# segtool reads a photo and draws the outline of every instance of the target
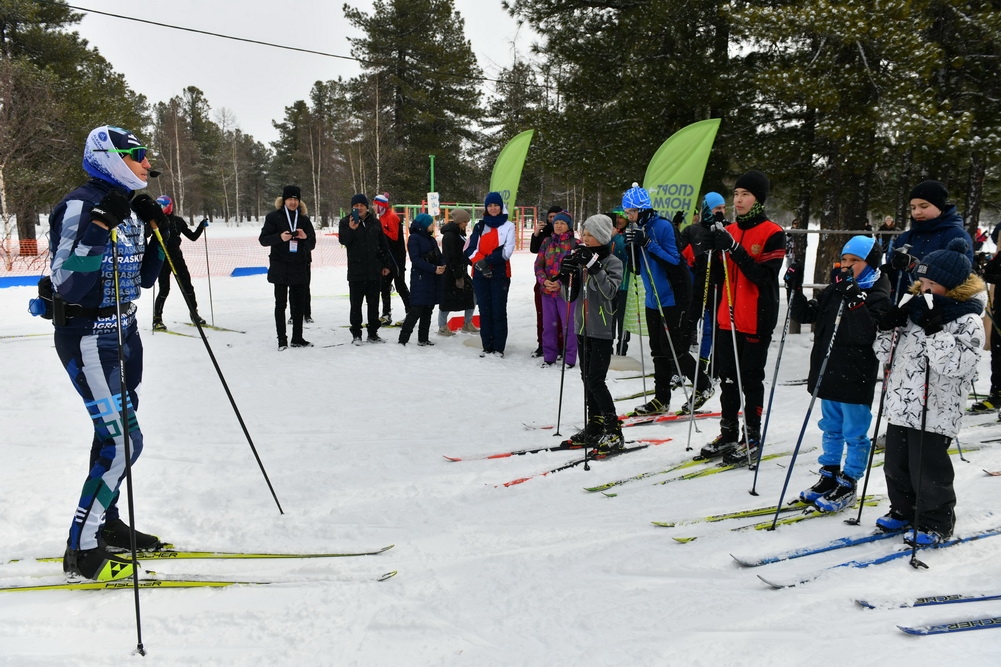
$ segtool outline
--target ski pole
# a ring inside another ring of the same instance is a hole
[[[742,384],[742,377],[736,333],[735,314],[733,301],[734,297],[729,276],[728,261],[728,251],[721,251],[724,274],[724,288],[727,298],[730,327],[734,358],[734,368],[738,387],[740,416],[743,422],[743,428],[745,441],[748,437],[746,405]],[[748,445],[748,465],[751,465],[750,454],[750,448]],[[723,230],[723,226],[717,222],[717,229]]]
[[[642,338],[642,331],[641,306],[639,295],[639,267],[634,244],[630,244],[630,252],[632,265],[635,269],[633,281],[633,288],[636,306],[637,334],[640,350],[641,374],[644,399],[647,393],[645,366],[645,358]],[[636,225],[631,222],[630,225]]]
[[[921,491],[923,479],[924,449],[927,419],[930,376],[930,360],[926,349],[924,357],[925,365],[924,392],[921,417],[921,427],[918,446],[917,487],[915,491],[914,519],[912,533],[912,544],[911,557],[909,563],[914,569],[928,569],[928,565],[917,558],[917,537],[920,514]],[[934,301],[930,290],[923,295],[929,312],[934,306]]]
[[[704,337],[705,312],[709,296],[709,291],[711,279],[711,255],[712,251],[710,251],[706,264],[706,277],[703,295],[702,306],[697,326],[697,342],[696,347],[701,351],[702,342]],[[695,409],[694,405],[696,392],[698,391],[697,381],[693,378],[693,390],[689,404],[689,414],[693,416],[689,421],[688,437],[686,444],[686,451],[692,451],[691,441],[694,422],[694,415]],[[701,364],[701,354],[696,361],[695,377],[697,380]],[[706,370],[708,373],[708,363]],[[710,378],[710,387],[712,386]]]
[[[212,294],[211,279],[211,272],[210,268],[207,235],[207,226],[204,226],[208,219],[202,220],[203,230],[202,232],[203,236],[204,246],[206,261],[206,267],[210,306],[210,317],[212,325],[215,326],[214,315],[214,303]],[[172,272],[174,267],[171,264]]]
[[[564,380],[566,364],[566,354],[568,337],[568,333],[564,325],[564,335],[563,348],[561,360],[560,388],[558,404],[558,414],[556,428],[556,432],[552,435],[555,437],[562,435],[559,430],[561,423],[562,402],[564,389]],[[568,297],[572,288],[574,273],[568,273]],[[567,300],[567,311],[566,322],[569,322],[571,305],[571,301]],[[585,407],[585,420],[587,419],[586,406]]]
[[[646,267],[648,277],[653,290],[658,311],[663,329],[668,341],[674,365],[674,370],[682,379],[681,384],[686,404],[689,400],[689,394],[683,378],[683,372],[680,366],[679,359],[675,347],[672,334],[665,316],[650,264],[648,254],[645,248],[641,248],[641,252],[643,257],[643,263]],[[693,377],[693,393],[695,390],[695,386],[697,377]],[[689,415],[690,421],[695,422],[694,415]]]
[[[116,327],[118,350],[120,414],[125,462],[125,476],[127,505],[129,520],[130,549],[133,569],[132,585],[134,599],[137,639],[136,652],[145,657],[142,634],[137,552],[135,530],[133,481],[132,474],[132,453],[130,443],[130,411],[132,403],[127,384],[124,336],[122,326],[122,317],[119,264],[119,256],[117,244],[118,235],[117,227],[110,229],[110,238],[112,245],[113,273],[116,313]]]
[[[815,401],[822,383],[838,331],[846,301],[842,300],[839,305],[828,346],[819,370],[817,379],[798,439],[793,451],[790,463],[777,506],[772,525],[768,530],[775,530],[782,507],[784,499],[795,464],[809,421]]]
[[[280,514],[284,513],[259,454],[219,365],[208,341],[201,323],[196,319],[194,323],[198,331],[207,352],[228,398],[232,408],[267,484],[269,490],[279,510]],[[153,227],[153,231],[160,244],[165,257],[186,301],[189,311],[195,312],[192,295],[184,290],[176,269],[158,228]]]
[[[581,269],[581,283],[580,292],[577,298],[581,299],[582,327],[582,334],[583,344],[579,353],[578,363],[582,371],[582,379],[584,386],[584,408],[585,418],[587,414],[587,371],[590,360],[587,355],[587,316],[588,306],[586,297],[587,279],[586,269]],[[589,459],[587,449],[588,441],[585,439],[584,456],[585,454],[584,471],[590,471]],[[613,415],[613,419],[617,419],[617,415]]]
[[[883,413],[888,383],[895,356],[896,347],[899,340],[899,328],[895,328],[892,334],[887,361],[884,365],[884,371],[880,399],[873,434],[865,477],[861,497],[865,498],[872,466],[874,458],[879,429]],[[859,525],[864,506],[864,502],[860,504],[858,516],[853,519],[848,519],[844,522],[851,525]],[[898,306],[903,307],[914,295],[907,294],[902,297]]]
[[[767,410],[762,429],[759,447],[754,465],[755,470],[752,487],[749,493],[753,496],[757,496],[756,487],[760,462],[766,440],[766,436],[771,413],[780,364],[785,344],[790,326],[792,295],[792,289],[787,296],[787,311],[784,326],[776,359],[774,374],[770,391]]]

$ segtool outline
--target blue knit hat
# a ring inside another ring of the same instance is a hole
[[[859,235],[853,237],[846,243],[841,252],[842,255],[849,254],[856,256],[864,260],[866,264],[874,268],[879,268],[882,258],[882,250],[880,246],[873,237]]]
[[[972,269],[972,264],[966,254],[969,248],[967,242],[961,238],[954,238],[948,244],[946,249],[934,251],[926,255],[915,270],[913,275],[917,278],[926,278],[943,286],[948,290],[956,288],[968,279]]]
[[[432,216],[426,213],[421,213],[414,217],[413,224],[426,229],[430,227],[434,222],[434,220]]]
[[[704,205],[710,211],[720,205],[726,204],[723,196],[716,192],[708,192],[704,198]]]
[[[622,201],[622,205],[623,209],[652,209],[650,197],[647,191],[640,187],[638,183],[634,182],[631,188],[624,193]]]
[[[573,222],[572,218],[568,212],[564,210],[556,214],[553,219],[553,224],[557,221],[562,221],[566,223],[569,227],[573,228]]]
[[[498,192],[489,192],[485,198],[484,203],[484,207],[494,204],[500,205],[503,208],[504,205],[502,195]]]

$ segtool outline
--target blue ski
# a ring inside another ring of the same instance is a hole
[[[885,532],[881,531],[858,537],[848,537],[840,538],[818,545],[810,547],[805,547],[755,559],[743,558],[730,554],[735,561],[743,567],[754,567],[794,559],[867,543],[874,542],[895,537],[901,535],[903,531]]]
[[[902,602],[876,603],[857,599],[856,603],[864,608],[875,609],[881,606],[890,606],[898,608],[904,608],[934,606],[949,604],[1001,600],[1001,594],[979,594],[975,595],[965,594],[945,595],[921,597]]]
[[[820,571],[797,579],[783,582],[773,580],[757,575],[763,582],[774,588],[782,588],[791,587],[812,581],[828,571],[845,567],[863,568],[910,556],[913,550],[910,547],[881,556],[859,560],[853,560],[831,566]],[[929,549],[940,549],[993,536],[1001,535],[1001,527],[977,532],[965,537],[952,539],[931,547],[920,547],[918,551],[925,551]]]
[[[922,625],[923,626],[897,626],[900,630],[906,633],[914,635],[923,635],[942,634],[967,631],[996,628],[1001,628],[1001,616],[978,619],[963,620],[949,623]]]

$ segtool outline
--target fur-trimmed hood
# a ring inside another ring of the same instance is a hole
[[[943,297],[957,301],[965,302],[975,298],[979,294],[983,294],[984,298],[984,302],[986,302],[986,284],[978,275],[971,273],[966,281],[946,293]],[[921,292],[919,282],[914,282],[910,287],[909,292],[918,296]]]

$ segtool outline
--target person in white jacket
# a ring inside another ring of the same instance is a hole
[[[888,531],[917,529],[906,534],[905,541],[916,541],[919,546],[938,544],[952,535],[955,523],[954,471],[947,449],[959,430],[967,393],[986,337],[981,317],[985,298],[985,284],[972,270],[965,240],[955,239],[944,249],[927,254],[914,271],[915,280],[909,293],[881,319],[874,349],[882,363],[892,362],[886,388],[885,412],[888,416],[884,471],[891,508],[889,513],[876,521],[878,527]],[[892,343],[894,330],[899,330],[895,348]]]

